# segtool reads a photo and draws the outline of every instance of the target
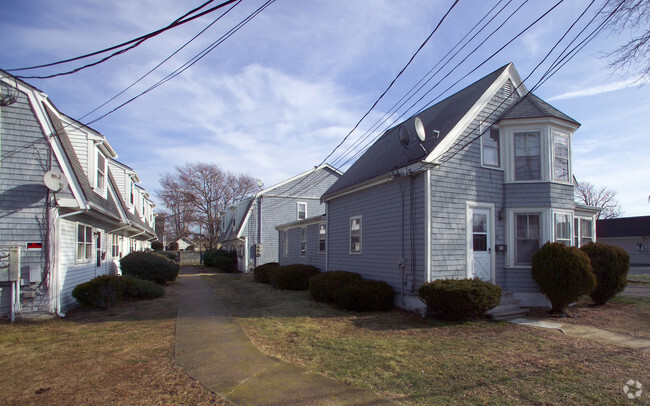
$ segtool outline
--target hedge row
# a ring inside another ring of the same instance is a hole
[[[161,284],[173,282],[177,277],[180,271],[180,265],[164,256],[151,252],[134,252],[127,255],[120,260],[121,269],[123,274],[135,277],[139,279],[155,282]]]
[[[237,269],[237,262],[236,251],[231,251],[220,249],[216,250],[209,250],[204,252],[203,257],[203,264],[208,267],[214,267],[226,272],[235,272]]]
[[[124,299],[141,300],[151,299],[159,297],[164,294],[163,288],[154,282],[138,279],[130,276],[108,275],[101,275],[87,282],[76,286],[72,291],[72,295],[81,305],[103,309],[109,309]]]

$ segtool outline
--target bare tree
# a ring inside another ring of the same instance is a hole
[[[605,0],[603,12],[604,18],[608,18],[606,26],[613,34],[619,35],[629,31],[631,36],[627,43],[606,55],[611,59],[609,67],[616,70],[637,70],[640,75],[639,81],[643,82],[650,78],[650,0]]]
[[[160,199],[166,208],[165,232],[171,237],[171,242],[190,235],[190,228],[193,222],[192,216],[193,212],[192,207],[181,187],[178,177],[171,173],[162,174],[160,180],[161,189],[157,191],[157,195]]]
[[[161,177],[161,190],[158,195],[168,195],[173,197],[173,202],[177,204],[178,219],[186,225],[188,233],[193,225],[195,233],[211,248],[216,248],[221,217],[227,208],[255,191],[257,187],[255,180],[247,174],[235,174],[224,171],[216,164],[202,163],[186,163],[185,165],[177,167],[175,172],[166,174]],[[180,214],[187,213],[187,217]],[[179,223],[178,228],[183,229]]]
[[[621,217],[622,211],[620,204],[616,198],[617,192],[602,186],[599,187],[587,181],[577,182],[575,189],[575,199],[581,204],[598,207],[602,209],[600,213],[598,214],[597,219],[607,219]]]

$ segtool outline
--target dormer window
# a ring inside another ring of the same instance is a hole
[[[103,192],[105,188],[106,166],[106,160],[103,154],[99,151],[97,151],[97,157],[96,185],[97,189]]]
[[[540,132],[514,132],[515,160],[515,181],[541,180],[541,140]]]

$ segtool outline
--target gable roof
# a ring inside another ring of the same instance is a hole
[[[239,236],[239,232],[245,222],[247,215],[252,204],[257,196],[252,196],[241,201],[236,205],[228,209],[223,218],[224,230],[221,231],[220,240],[225,241],[238,238]],[[235,220],[233,228],[233,219]]]
[[[558,110],[538,97],[531,93],[527,93],[524,97],[512,106],[502,115],[498,121],[510,119],[533,118],[552,117],[564,120],[575,124],[579,126],[579,123],[567,115]]]
[[[442,142],[457,124],[510,65],[510,63],[500,68],[422,112],[418,115],[427,129],[440,131],[438,137],[430,136],[421,143],[417,140],[415,128],[415,115],[385,132],[341,177],[322,197],[326,197],[344,189],[386,173],[421,161]],[[401,145],[398,134],[400,127],[404,127],[409,131],[411,143],[405,148]]]
[[[650,237],[650,216],[641,216],[637,217],[625,217],[619,218],[598,220],[596,223],[596,228],[597,238],[634,237]]]

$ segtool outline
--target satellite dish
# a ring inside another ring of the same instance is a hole
[[[264,185],[261,179],[259,178],[257,179],[256,180],[257,184],[260,189],[264,186]]]
[[[414,121],[415,128],[417,135],[421,142],[424,142],[426,138],[426,134],[424,126],[422,121],[419,117],[415,117],[415,123]]]
[[[64,189],[68,186],[68,182],[65,176],[62,172],[55,170],[49,170],[44,176],[44,182],[47,188],[56,193]]]
[[[410,141],[410,135],[407,128],[401,125],[398,131],[398,136],[400,143],[402,147],[406,147],[409,145]]]

